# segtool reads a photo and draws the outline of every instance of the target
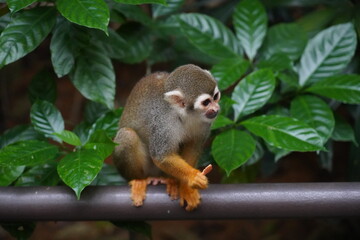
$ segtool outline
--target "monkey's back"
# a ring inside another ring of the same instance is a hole
[[[149,130],[150,132],[154,121],[162,121],[162,113],[170,110],[168,104],[165,103],[164,96],[164,83],[169,74],[165,72],[157,72],[144,77],[135,85],[130,94],[125,105],[124,110],[119,123],[120,128],[126,127],[131,128],[136,131],[139,136],[144,142],[146,144],[148,144],[149,134]]]

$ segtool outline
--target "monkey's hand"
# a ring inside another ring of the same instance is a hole
[[[208,181],[206,176],[205,175],[209,173],[212,169],[212,165],[210,163],[202,172],[195,170],[197,171],[193,178],[191,179],[190,177],[189,183],[188,181],[190,187],[197,189],[203,189],[207,188],[208,185]]]
[[[192,188],[199,189],[203,189],[207,188],[208,184],[208,180],[206,176],[201,172],[197,170],[196,171],[188,180],[188,185]]]

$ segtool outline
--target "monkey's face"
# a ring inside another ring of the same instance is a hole
[[[219,87],[216,87],[212,95],[205,93],[202,94],[197,97],[194,104],[194,110],[200,112],[201,116],[202,117],[204,121],[209,122],[213,121],[216,117],[220,109],[219,103],[220,97],[220,92],[218,88]]]
[[[221,94],[217,86],[215,88],[212,94],[205,93],[201,94],[197,97],[193,103],[187,102],[185,96],[181,90],[175,90],[164,93],[164,99],[169,102],[172,107],[181,117],[185,117],[189,116],[197,118],[199,118],[203,121],[208,122],[212,122],[216,117],[220,109],[219,102]]]

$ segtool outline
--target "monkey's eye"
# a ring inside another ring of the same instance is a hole
[[[218,100],[219,96],[219,92],[217,92],[214,96],[213,98],[215,101]]]
[[[202,105],[206,107],[207,106],[211,103],[211,100],[209,99],[207,99],[203,101],[202,104]]]

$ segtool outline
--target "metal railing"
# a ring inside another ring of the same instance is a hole
[[[98,220],[175,220],[198,219],[230,219],[253,218],[331,217],[351,217],[360,216],[360,183],[300,183],[256,184],[212,184],[208,189],[201,191],[202,199],[201,205],[194,212],[187,212],[179,206],[179,201],[171,201],[167,195],[164,186],[149,186],[146,200],[143,206],[138,208],[132,206],[129,196],[129,186],[103,186],[86,188],[82,194],[81,199],[77,200],[72,190],[67,187],[0,187],[0,222],[9,221],[44,221],[48,220],[59,221]]]

